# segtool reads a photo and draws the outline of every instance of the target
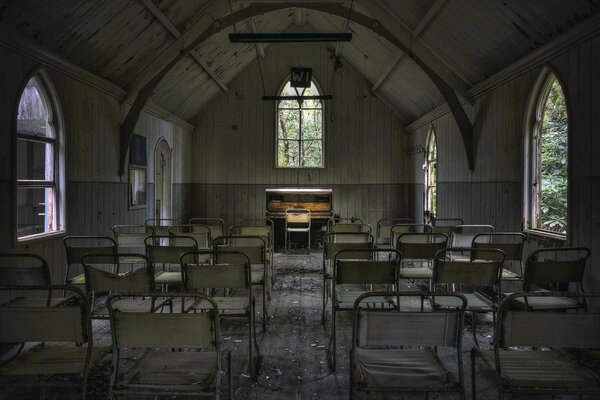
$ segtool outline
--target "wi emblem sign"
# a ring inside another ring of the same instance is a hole
[[[312,68],[291,68],[291,76],[290,83],[291,87],[309,88],[311,84],[312,76]]]

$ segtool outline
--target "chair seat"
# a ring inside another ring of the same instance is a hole
[[[518,388],[544,388],[548,389],[583,388],[593,388],[600,389],[600,376],[591,369],[576,362],[564,353],[557,350],[543,351],[511,351],[501,350],[499,354],[502,376],[506,385]],[[477,352],[490,369],[495,370],[494,352],[490,350]]]
[[[530,310],[558,310],[582,308],[583,304],[572,298],[562,297],[529,297],[527,300],[527,304]],[[525,298],[520,297],[513,300],[514,306],[520,309],[526,309]]]
[[[79,274],[81,275],[77,275],[68,279],[68,283],[72,285],[85,285],[85,275],[83,274]]]
[[[145,393],[143,389],[149,390],[153,393],[167,392],[172,393],[210,393],[215,391],[215,382],[220,373],[216,368],[217,353],[213,351],[209,352],[196,351],[174,352],[167,350],[147,350],[123,376],[116,388],[118,392],[127,393],[125,386],[132,386],[131,391],[137,393]]]
[[[518,281],[522,280],[522,276],[519,275],[514,272],[507,269],[503,269],[502,272],[501,279],[503,280]]]
[[[248,297],[212,297],[212,300],[216,303],[218,308],[220,312],[225,314],[233,312],[240,313],[240,312],[244,313],[250,311],[250,302]],[[209,301],[205,300],[197,300],[188,310],[213,310],[213,305]]]
[[[357,384],[364,387],[389,388],[420,388],[436,386],[449,386],[455,383],[453,376],[447,371],[435,353],[429,349],[380,349],[358,348],[354,352],[356,366]]]
[[[337,304],[349,304],[353,305],[356,299],[363,294],[368,291],[340,291],[336,290],[336,300]],[[366,303],[370,304],[375,303],[379,304],[382,303],[391,303],[390,299],[380,296],[375,297],[369,297],[368,301],[364,301],[361,303]]]
[[[166,305],[166,302],[155,301],[154,306],[154,310],[151,310],[152,306],[152,299],[122,299],[113,302],[113,308],[125,312],[153,312],[161,308]],[[104,304],[99,306],[95,307],[92,313],[92,317],[99,317],[108,316],[108,310]]]
[[[432,279],[433,274],[431,269],[424,267],[417,267],[413,268],[399,268],[399,277],[403,279]]]
[[[252,284],[262,284],[264,281],[264,271],[261,265],[261,270],[251,271],[251,278]]]
[[[155,274],[155,283],[158,284],[180,284],[182,281],[181,272],[174,272],[160,271]]]
[[[119,257],[119,264],[123,265],[124,264],[132,264],[145,263],[145,259],[139,257],[131,256],[122,256],[124,257]]]
[[[473,293],[461,293],[467,300],[467,305],[466,310],[470,311],[489,312],[494,310],[494,303],[488,299],[483,295],[477,292]],[[460,307],[462,303],[459,298],[455,297],[445,296],[435,296],[435,304],[438,306],[451,308]]]
[[[2,304],[2,306],[9,305],[12,307],[47,307],[47,298],[40,298],[22,297],[11,299],[8,303]],[[60,305],[65,302],[71,299],[71,297],[66,298],[58,297],[51,297],[49,307],[54,307]]]
[[[26,352],[0,368],[0,375],[40,375],[63,374],[78,374],[83,372],[86,358],[87,347],[38,346]],[[93,347],[91,358],[92,365],[110,352],[110,347]]]

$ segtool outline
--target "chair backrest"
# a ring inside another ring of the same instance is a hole
[[[311,210],[304,208],[290,208],[286,210],[285,216],[287,225],[293,224],[294,225],[306,225],[310,226],[311,222]]]
[[[199,224],[206,225],[210,227],[211,238],[215,238],[226,234],[226,225],[224,220],[220,218],[191,218],[188,223],[191,224]]]
[[[95,254],[104,256],[109,255],[113,256],[115,263],[117,262],[116,253],[117,255],[118,250],[116,242],[111,237],[95,236],[68,236],[63,239],[63,243],[65,248],[67,263],[69,265],[81,265],[81,260],[84,255],[91,254]],[[101,264],[103,262],[95,262],[91,259],[87,258],[89,263]],[[101,261],[105,261],[107,257],[103,257]]]
[[[186,291],[194,291],[200,289],[207,289],[246,288],[251,290],[251,265],[249,257],[242,252],[221,250],[217,251],[202,251],[184,253],[181,257],[181,262],[184,279],[184,286]],[[236,263],[220,264],[197,263],[196,260],[201,259],[208,255],[212,257],[219,255],[230,254],[229,260]]]
[[[456,225],[452,232],[450,247],[471,247],[474,238],[477,234],[484,233],[489,233],[494,231],[493,226],[489,225]]]
[[[349,249],[372,249],[374,246],[374,239],[372,235],[368,233],[356,233],[345,232],[341,233],[328,233],[323,236],[323,254],[324,260],[333,260],[335,256],[339,251]],[[343,254],[350,259],[370,259],[372,253],[361,251],[352,253],[348,251]]]
[[[459,294],[449,294],[444,296],[456,297],[460,305],[453,308],[428,310],[410,309],[412,310],[370,308],[360,307],[371,297],[407,298],[411,297],[425,299],[435,293],[411,292],[374,292],[366,293],[357,298],[354,304],[352,347],[389,348],[408,346],[439,346],[461,348],[464,316],[467,303],[465,297]]]
[[[407,233],[426,233],[431,232],[431,226],[426,224],[403,223],[401,224],[394,224],[391,228],[392,243],[397,245],[398,237],[401,235]]]
[[[270,246],[273,240],[274,223],[272,219],[267,218],[265,219],[243,219],[237,220],[235,224],[229,228],[229,235],[239,235],[262,236],[268,238],[267,245]]]
[[[140,264],[144,264],[142,267],[126,274],[119,274],[98,269],[92,265],[97,262],[104,264],[110,264],[112,257],[94,253],[83,256],[82,263],[84,268],[86,289],[88,293],[97,292],[147,292],[152,290],[154,286],[154,270],[151,260],[142,254],[128,253],[119,253],[117,257],[135,257]]]
[[[153,227],[145,225],[117,225],[112,227],[113,237],[116,242],[120,252],[141,252],[145,251],[145,238],[148,236],[152,236],[156,234]]]
[[[475,249],[488,248],[492,248],[502,250],[506,261],[513,261],[522,262],[522,257],[525,239],[525,237],[522,233],[514,232],[494,232],[490,233],[482,233],[474,236],[471,247]],[[474,250],[472,256],[473,259],[492,259],[499,256],[499,253],[495,252],[488,252],[481,250]]]
[[[91,327],[87,314],[89,304],[83,292],[75,287],[64,285],[36,285],[34,286],[1,286],[0,290],[37,291],[41,290],[54,291],[64,291],[72,299],[58,306],[35,306],[29,307],[5,305],[0,308],[0,343],[50,342],[64,342],[85,343],[92,340]]]
[[[346,249],[338,252],[334,258],[334,282],[337,284],[388,284],[392,285],[397,283],[397,274],[402,255],[397,250],[371,249]],[[395,255],[388,260],[381,261],[374,255],[379,253],[388,255],[391,251]],[[362,252],[371,254],[367,257],[359,257],[362,259],[349,259],[348,253],[352,256]]]
[[[206,304],[210,304],[213,308],[201,313],[163,313],[122,311],[118,309],[118,301],[124,296],[120,294],[112,294],[107,301],[113,338],[113,348],[115,352],[127,348],[159,348],[163,349],[180,348],[207,350],[218,350],[220,346],[220,335],[218,307],[210,297],[182,293],[171,296],[175,299],[190,300],[194,301],[203,300]],[[161,300],[169,295],[165,293],[138,293],[139,296],[149,297],[156,300]]]
[[[527,259],[524,275],[524,289],[528,290],[532,289],[532,285],[540,285],[577,283],[581,286],[583,280],[586,264],[590,254],[590,249],[583,247],[569,247],[565,248],[541,249],[533,252]]]
[[[51,283],[51,279],[48,264],[43,258],[35,254],[21,253],[4,253],[0,255],[0,284],[6,286],[25,286],[48,285]]]
[[[409,224],[413,222],[411,218],[405,218],[385,217],[377,221],[376,233],[376,237],[378,240],[383,239],[391,240],[392,236],[391,231],[393,225],[398,224]]]
[[[437,252],[447,247],[448,236],[442,233],[406,233],[398,236],[398,240],[396,244],[396,249],[402,253],[404,260],[409,259],[432,260]]]
[[[239,257],[231,252],[239,252],[245,254],[250,260],[251,264],[261,264],[266,262],[266,241],[264,237],[260,236],[237,235],[235,236],[224,236],[218,237],[213,240],[213,250],[216,251],[215,258],[215,263],[235,264],[239,262]]]
[[[499,254],[491,260],[452,260],[451,255],[453,252],[472,251],[472,248],[447,248],[437,252],[434,258],[433,269],[433,284],[461,284],[492,285],[498,287],[502,269],[502,265],[504,260],[502,251],[495,249],[486,249],[487,252],[494,252]]]
[[[184,224],[180,225],[174,225],[168,228],[168,234],[171,236],[170,243],[174,245],[188,245],[188,239],[179,240],[177,236],[182,236],[191,237],[195,239],[199,249],[210,249],[211,242],[210,229],[209,225],[191,224]]]
[[[449,238],[452,234],[456,226],[464,224],[463,220],[459,218],[436,218],[432,220],[432,232],[437,233],[445,233]]]
[[[167,235],[163,236],[155,235],[157,236],[150,236],[145,239],[146,251],[146,255],[153,264],[179,264],[181,254],[192,251],[198,250],[198,246],[196,240],[190,236],[176,236],[177,244],[170,243],[173,237]],[[161,242],[166,242],[168,245],[162,245]]]
[[[562,292],[530,292],[528,293],[514,293],[508,296],[500,303],[495,334],[495,350],[511,347],[541,347],[600,350],[600,313],[588,311],[579,311],[575,313],[568,313],[556,311],[516,310],[512,306],[515,299],[520,298],[527,299],[549,297],[561,297],[575,299],[600,297],[600,293],[587,294]]]

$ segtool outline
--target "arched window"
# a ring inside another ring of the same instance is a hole
[[[47,80],[42,73],[38,73],[29,79],[22,92],[19,99],[16,121],[17,150],[16,157],[16,167],[17,175],[16,188],[17,208],[16,213],[17,239],[23,241],[35,238],[47,234],[56,233],[64,229],[64,214],[62,204],[63,171],[62,152],[59,142],[60,138],[56,106],[56,102],[50,96],[47,84]]]
[[[567,104],[564,91],[555,74],[546,68],[538,83],[534,107],[534,114],[531,119],[531,133],[528,150],[529,162],[529,176],[527,181],[529,186],[528,217],[528,228],[563,235],[567,234],[568,208],[568,142],[569,120]]]
[[[430,215],[435,216],[437,215],[437,146],[435,134],[433,127],[431,127],[428,133],[426,145],[424,170],[425,174],[424,178],[425,188],[425,198],[424,211],[429,211]]]
[[[282,100],[277,103],[277,143],[276,166],[283,168],[320,168],[324,167],[323,146],[323,105],[322,100],[314,99],[296,100]],[[314,81],[309,88],[292,88],[288,80],[280,92],[280,96],[319,96],[320,93]]]

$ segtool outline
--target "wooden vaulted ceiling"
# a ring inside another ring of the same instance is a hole
[[[229,2],[225,0],[62,0],[47,1],[30,0],[0,0],[0,25],[10,29],[124,89],[132,100],[147,81],[162,68],[161,62],[188,45],[194,37],[230,13]],[[401,0],[335,1],[388,25],[396,25],[411,35],[411,43],[428,51],[467,88],[474,86],[598,11],[600,6],[598,0]],[[394,45],[363,26],[351,22],[347,29],[355,34],[352,42],[337,46],[332,44],[332,50],[348,62],[370,82],[372,89],[388,103],[407,124],[445,102],[436,86],[411,58],[406,56]],[[201,109],[214,97],[227,90],[228,83],[261,53],[269,50],[267,45],[230,44],[226,35],[234,29],[228,27],[199,44],[189,56],[185,57],[174,66],[153,92],[152,101],[182,118],[193,122]],[[344,18],[315,10],[287,8],[235,23],[236,31],[278,32],[295,29],[299,24],[317,32],[340,31],[346,28]],[[234,11],[262,0],[230,0]]]

